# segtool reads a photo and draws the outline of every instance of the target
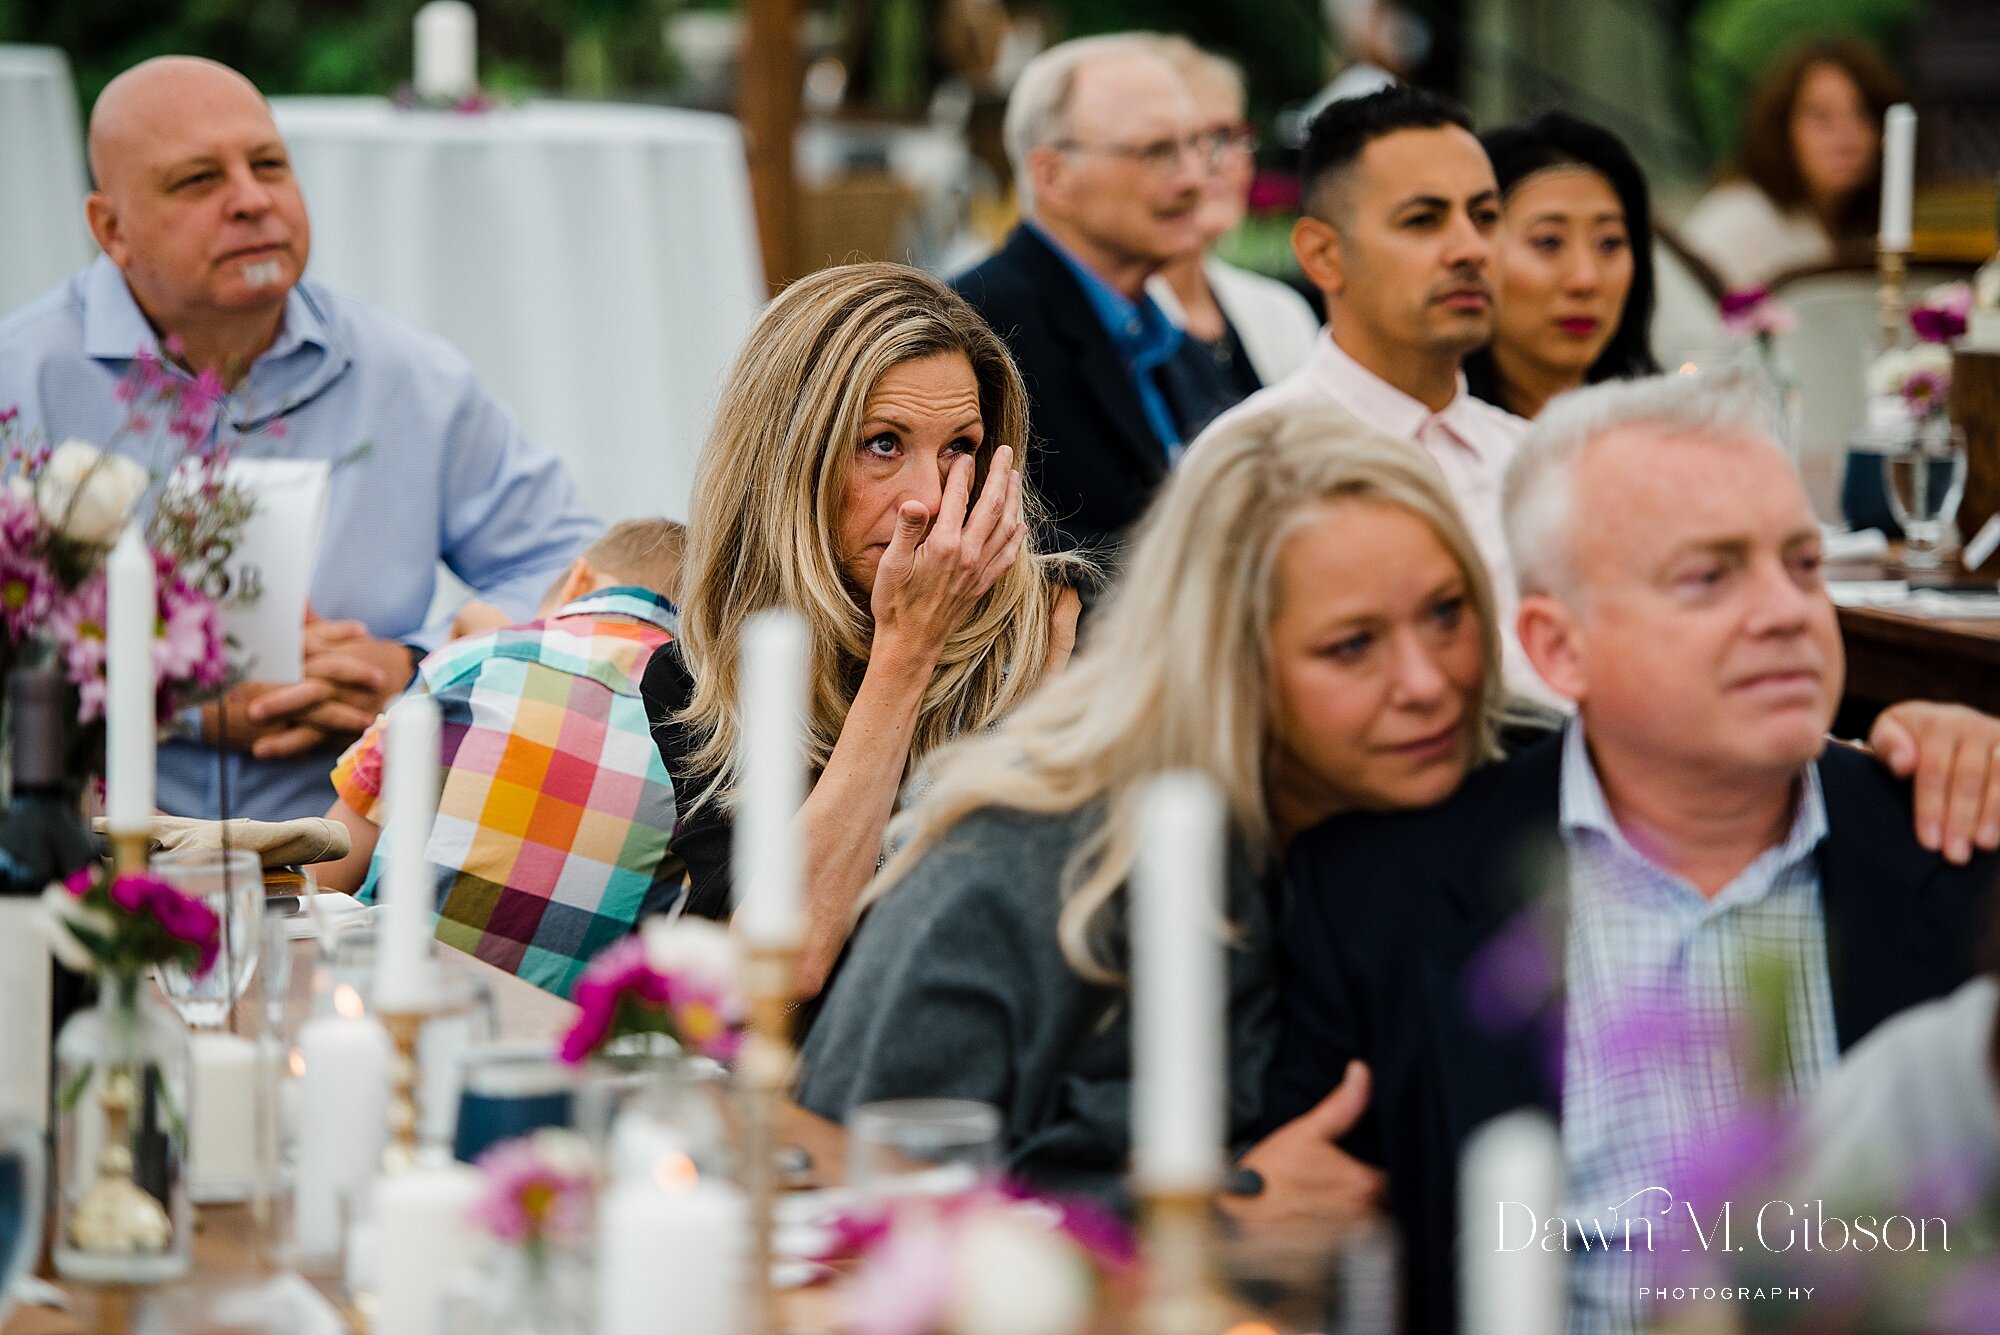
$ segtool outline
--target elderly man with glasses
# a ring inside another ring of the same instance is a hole
[[[1040,55],[1023,71],[1009,100],[1004,128],[1024,220],[1000,251],[953,283],[1008,343],[1025,378],[1038,448],[1028,457],[1028,481],[1045,503],[1054,545],[1112,556],[1182,448],[1212,418],[1239,398],[1146,292],[1147,280],[1173,260],[1199,251],[1205,239],[1199,218],[1207,174],[1228,143],[1204,126],[1197,104],[1180,76],[1145,36],[1119,35],[1071,40]]]

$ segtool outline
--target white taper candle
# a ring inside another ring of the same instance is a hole
[[[1562,1251],[1545,1251],[1540,1245],[1543,1230],[1561,1209],[1563,1166],[1560,1139],[1553,1121],[1541,1112],[1521,1111],[1501,1116],[1476,1129],[1466,1144],[1460,1172],[1461,1266],[1461,1307],[1467,1335],[1539,1335],[1564,1329],[1567,1281]]]
[[[389,710],[384,780],[386,860],[383,876],[374,1007],[385,1014],[420,1009],[430,995],[431,942],[436,904],[436,882],[426,851],[436,814],[441,726],[436,700],[419,692],[399,699]]]
[[[151,834],[157,726],[153,648],[157,623],[155,565],[137,521],[128,525],[113,548],[107,564],[107,690],[105,708],[107,735],[106,804],[107,825],[112,834]]]
[[[477,91],[476,16],[471,6],[462,0],[431,0],[417,11],[414,22],[414,90],[420,98],[431,100],[456,100]]]
[[[1908,252],[1912,238],[1912,204],[1917,117],[1911,105],[1899,103],[1888,108],[1884,120],[1882,147],[1882,168],[1879,238],[1880,249],[1895,252]]]
[[[807,698],[807,635],[798,616],[783,610],[762,612],[748,621],[741,635],[738,701],[740,718],[738,793],[733,832],[733,870],[736,898],[736,920],[745,940],[754,946],[784,947],[798,944],[800,933],[800,865],[793,824],[805,794],[804,724]]]
[[[1142,1193],[1207,1192],[1218,1184],[1225,1154],[1227,1091],[1225,1056],[1227,993],[1222,935],[1225,840],[1222,801],[1211,780],[1192,772],[1175,772],[1150,779],[1140,794],[1137,859],[1129,885],[1132,952],[1134,1178]]]

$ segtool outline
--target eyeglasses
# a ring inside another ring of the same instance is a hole
[[[1231,149],[1253,153],[1257,145],[1256,134],[1246,125],[1237,125],[1200,131],[1181,139],[1162,139],[1139,145],[1086,145],[1073,140],[1058,141],[1052,146],[1063,152],[1091,153],[1122,158],[1136,163],[1151,173],[1165,175],[1176,169],[1184,158],[1192,156],[1197,166],[1205,169],[1216,166]]]

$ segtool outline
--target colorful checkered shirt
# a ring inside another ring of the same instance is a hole
[[[441,709],[443,778],[436,824],[427,850],[439,877],[438,939],[565,997],[592,955],[631,930],[656,884],[666,899],[683,872],[670,847],[676,812],[673,787],[651,734],[639,684],[647,661],[672,636],[679,614],[672,604],[646,590],[621,585],[574,600],[547,619],[449,643],[422,661],[415,687],[434,695]],[[345,753],[333,774],[334,787],[350,808],[379,824],[383,728],[380,719]],[[383,839],[359,895],[372,902],[383,865]]]
[[[1610,811],[1577,719],[1567,728],[1561,772],[1560,826],[1570,859],[1566,973],[1567,1002],[1561,1135],[1568,1180],[1566,1219],[1599,1221],[1605,1236],[1622,1240],[1624,1221],[1660,1214],[1667,1202],[1652,1186],[1674,1192],[1670,1218],[1684,1226],[1687,1191],[1704,1176],[1697,1166],[1758,1077],[1741,1036],[1757,1007],[1774,1012],[1777,1092],[1784,1097],[1811,1088],[1839,1061],[1816,853],[1828,830],[1825,804],[1816,766],[1803,769],[1797,810],[1785,840],[1766,850],[1712,898],[1654,862],[1628,840]],[[1657,1305],[1641,1305],[1637,1290],[1649,1281],[1641,1226],[1634,1224],[1634,1252],[1571,1252],[1571,1335],[1629,1331]],[[1682,1245],[1657,1217],[1657,1258]]]

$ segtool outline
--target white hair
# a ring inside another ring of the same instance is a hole
[[[1529,427],[1505,476],[1502,499],[1504,526],[1521,593],[1573,593],[1578,583],[1573,566],[1574,471],[1588,443],[1619,428],[1644,427],[1666,434],[1732,439],[1762,439],[1778,450],[1769,383],[1754,369],[1734,367],[1692,374],[1672,374],[1605,383],[1558,395]]]
[[[1003,143],[1014,172],[1018,204],[1024,216],[1033,209],[1033,194],[1027,163],[1033,149],[1062,140],[1068,134],[1068,108],[1077,74],[1085,64],[1102,57],[1121,54],[1140,54],[1160,58],[1153,34],[1119,33],[1071,39],[1041,52],[1022,69],[1008,97],[1002,128]]]

